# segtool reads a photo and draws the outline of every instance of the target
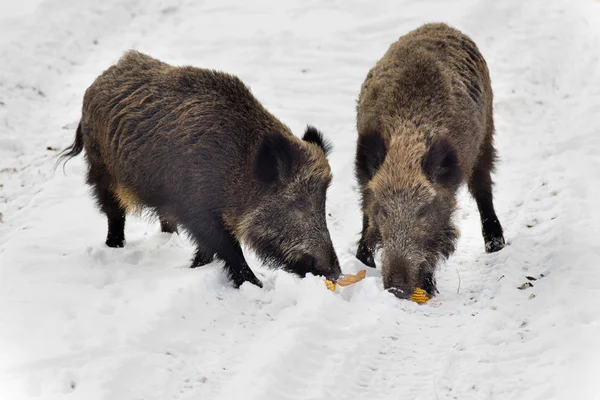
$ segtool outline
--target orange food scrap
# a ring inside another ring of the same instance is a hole
[[[342,287],[350,285],[358,282],[362,280],[366,277],[366,270],[363,269],[356,274],[346,274],[343,279],[337,281],[336,284]]]
[[[341,279],[336,282],[333,282],[329,280],[325,280],[325,283],[328,289],[334,292],[336,290],[336,286],[344,287],[353,284],[362,280],[366,277],[366,270],[362,270],[355,274],[347,274]]]

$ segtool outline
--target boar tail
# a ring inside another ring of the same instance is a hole
[[[75,137],[74,141],[70,146],[66,148],[59,154],[58,159],[54,167],[55,170],[58,167],[60,163],[63,163],[63,173],[65,164],[72,158],[80,154],[84,148],[83,133],[82,135],[81,121],[77,128]]]

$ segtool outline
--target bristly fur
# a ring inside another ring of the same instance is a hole
[[[444,24],[427,24],[402,37],[392,45],[384,56],[369,72],[362,86],[357,108],[358,143],[355,162],[357,179],[361,192],[363,215],[363,229],[356,256],[367,265],[375,267],[374,252],[380,246],[382,250],[382,272],[384,287],[407,299],[417,287],[425,288],[431,296],[435,294],[435,268],[438,262],[448,257],[454,251],[458,232],[451,221],[456,205],[456,191],[461,183],[467,183],[479,209],[486,251],[499,251],[504,245],[503,231],[493,208],[491,174],[496,156],[493,144],[494,127],[492,110],[493,98],[487,66],[477,47],[469,37]]]
[[[226,273],[236,287],[246,282],[262,285],[246,263],[240,244],[245,241],[262,259],[275,260],[282,267],[302,275],[308,271],[335,279],[340,270],[326,224],[325,213],[326,190],[331,178],[331,171],[324,152],[326,142],[321,136],[309,135],[318,146],[294,136],[288,128],[264,108],[237,77],[221,72],[191,67],[175,67],[138,52],[130,51],[98,77],[85,93],[81,119],[74,142],[63,154],[63,159],[74,157],[84,149],[88,166],[87,183],[91,185],[99,208],[107,216],[108,228],[106,244],[111,247],[123,247],[125,243],[124,227],[127,212],[146,209],[158,215],[163,232],[177,232],[179,227],[192,238],[198,248],[191,267],[198,267],[211,261],[215,256],[224,261]],[[303,257],[312,262],[297,265]]]
[[[303,140],[309,143],[313,143],[320,147],[326,155],[329,155],[333,148],[333,146],[330,141],[326,140],[321,132],[314,127],[309,125],[306,129],[305,133],[303,137]]]

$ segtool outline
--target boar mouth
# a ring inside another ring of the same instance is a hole
[[[299,257],[286,265],[286,269],[290,272],[294,273],[304,278],[308,273],[312,273],[313,275],[324,276],[325,278],[334,282],[338,280],[341,274],[341,270],[339,268],[329,268],[319,265],[316,258],[309,254],[303,254]]]
[[[412,292],[407,288],[391,287],[386,290],[389,292],[399,299],[401,299],[406,300],[411,298],[412,294]]]
[[[392,294],[399,299],[406,300],[411,299],[416,289],[411,290],[408,286],[400,288],[401,287],[391,287],[386,290]],[[434,287],[425,288],[420,286],[420,289],[423,289],[428,297],[434,297],[437,291],[438,290]]]
[[[388,288],[385,289],[400,299],[410,299],[417,288],[425,291],[429,297],[433,297],[440,293],[437,287],[436,280],[434,274],[434,268],[427,262],[422,262],[419,266],[419,274],[416,287],[408,283],[399,283],[394,284]]]

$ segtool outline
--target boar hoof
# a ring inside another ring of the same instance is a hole
[[[504,248],[505,246],[505,241],[504,239],[501,235],[500,237],[491,239],[485,243],[485,249],[487,253],[493,253],[498,251]]]
[[[236,274],[236,275],[232,277],[233,283],[236,288],[239,288],[243,283],[248,282],[257,286],[260,288],[263,288],[263,285],[261,281],[255,276],[253,272],[248,269],[248,272],[244,271],[241,272],[241,274]]]
[[[432,274],[427,274],[421,285],[421,289],[425,291],[429,297],[432,297],[436,295],[439,291],[437,288],[436,281]]]
[[[106,240],[105,244],[109,247],[114,248],[123,248],[125,244],[125,239],[123,238],[111,236],[109,235]]]
[[[161,218],[160,217],[161,232],[166,233],[178,233],[178,231],[177,224],[165,219]]]
[[[190,268],[195,268],[203,266],[213,261],[213,256],[209,256],[205,254],[202,252],[198,251],[196,254],[194,259]]]
[[[175,233],[179,233],[177,228],[176,226],[168,225],[161,225],[161,232],[164,233],[172,234]]]
[[[368,247],[360,244],[356,254],[356,258],[360,261],[367,266],[372,268],[376,268],[374,257],[372,251],[371,251],[367,248]]]

